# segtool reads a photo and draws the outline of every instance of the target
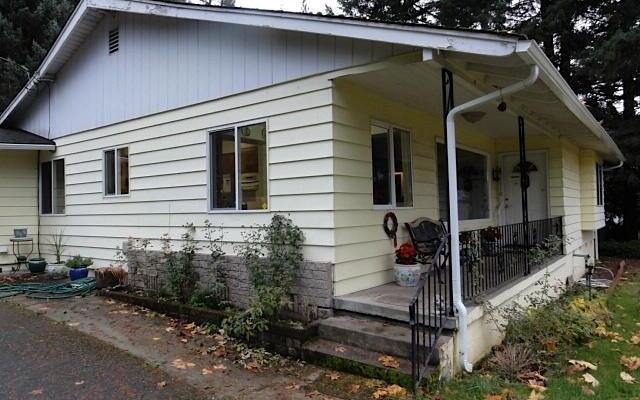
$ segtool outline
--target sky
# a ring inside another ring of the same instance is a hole
[[[301,6],[302,0],[236,0],[236,7],[256,8],[277,10],[292,11],[298,12],[301,11]],[[338,2],[337,0],[307,0],[309,11],[313,12],[324,11],[325,7],[325,4],[330,6],[336,13],[339,13]]]

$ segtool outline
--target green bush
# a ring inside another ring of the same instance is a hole
[[[293,223],[291,219],[281,215],[274,215],[269,225],[263,226],[255,226],[251,230],[243,232],[243,243],[237,246],[237,252],[246,262],[252,287],[252,299],[248,308],[223,321],[223,328],[229,335],[249,340],[256,335],[268,329],[268,322],[276,318],[282,309],[290,304],[289,294],[294,282],[295,275],[303,261],[302,247],[304,242],[304,235],[301,229]]]
[[[93,264],[93,260],[92,259],[87,257],[83,257],[79,255],[77,255],[70,259],[66,262],[66,266],[72,269],[86,268],[87,267],[92,265]]]
[[[616,257],[623,258],[631,258],[640,259],[640,240],[634,240],[626,241],[622,242],[613,240],[607,240],[599,243],[599,254],[602,256]]]

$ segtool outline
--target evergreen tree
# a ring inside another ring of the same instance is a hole
[[[64,25],[74,6],[74,0],[6,0],[0,2],[0,57],[10,61],[0,61],[0,105],[0,110],[4,108],[25,83],[27,79],[24,67],[32,74],[36,69]]]

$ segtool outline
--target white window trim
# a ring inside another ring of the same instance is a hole
[[[126,145],[122,146],[119,146],[103,149],[102,158],[102,192],[103,198],[123,198],[130,197],[131,193],[131,177],[130,172],[131,168],[130,151],[130,146]],[[129,189],[129,193],[125,194],[120,194],[121,188],[121,183],[119,180],[120,165],[118,157],[118,150],[128,148],[128,156],[129,160],[127,169],[128,171]],[[115,166],[114,171],[115,177],[114,175],[116,194],[106,194],[106,170],[105,166],[106,160],[106,152],[114,150],[114,158]]]
[[[258,119],[239,122],[232,124],[223,125],[208,129],[206,132],[206,158],[207,162],[206,167],[207,191],[207,212],[210,214],[259,213],[259,214],[271,212],[270,181],[269,136],[270,131],[268,119]],[[267,209],[241,210],[242,203],[241,188],[239,176],[241,172],[239,163],[240,159],[240,142],[238,139],[238,128],[245,126],[264,123],[266,131],[265,137],[266,155],[266,187]],[[234,130],[235,149],[236,197],[236,208],[212,208],[212,177],[211,164],[212,160],[211,151],[211,142],[212,134],[230,129]]]
[[[492,155],[488,152],[469,146],[462,144],[456,143],[456,148],[481,155],[485,157],[487,161],[485,178],[487,183],[488,195],[488,218],[466,219],[460,219],[460,223],[472,224],[476,225],[479,224],[483,225],[492,224],[494,221],[493,208],[494,198],[494,189],[491,176],[493,167],[492,159]],[[435,154],[436,178],[436,186],[437,190],[436,193],[438,212],[439,213],[439,206],[440,202],[439,193],[439,184],[440,186],[437,167],[438,162],[437,155],[438,157],[437,146],[438,144],[445,145],[444,139],[440,137],[436,137],[436,144],[434,150]],[[439,215],[439,219],[445,219],[445,216]],[[448,221],[449,216],[446,216],[446,221]]]
[[[375,125],[382,128],[386,128],[388,132],[389,144],[389,159],[390,173],[395,175],[395,160],[394,155],[393,128],[405,131],[409,133],[409,146],[410,152],[409,156],[410,168],[411,192],[411,206],[397,206],[396,197],[395,176],[394,179],[390,179],[390,197],[391,203],[377,205],[373,203],[373,182],[372,185],[372,197],[371,201],[373,210],[392,210],[415,209],[415,198],[414,191],[415,189],[413,149],[413,132],[409,129],[403,126],[374,119],[370,119],[369,129],[370,141],[371,143],[371,126]],[[373,163],[371,166],[373,175]]]
[[[39,166],[38,177],[38,200],[39,208],[38,212],[39,216],[47,217],[48,216],[65,216],[67,208],[67,198],[66,189],[67,185],[66,180],[66,162],[64,157],[57,157],[52,159],[40,162]],[[53,200],[53,192],[54,172],[53,163],[59,160],[63,160],[65,168],[65,187],[64,191],[65,205],[65,213],[55,213],[54,210],[55,208]],[[42,165],[46,163],[51,163],[52,165],[51,169],[52,189],[52,197],[51,201],[52,207],[52,212],[46,214],[42,212]]]

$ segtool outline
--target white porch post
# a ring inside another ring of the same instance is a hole
[[[469,348],[467,328],[467,311],[462,299],[462,288],[459,243],[459,226],[457,180],[456,138],[455,125],[455,119],[456,115],[502,97],[519,91],[531,85],[537,80],[539,71],[538,66],[531,66],[529,77],[523,80],[460,105],[452,109],[447,116],[446,121],[447,148],[448,162],[447,168],[448,172],[448,188],[450,212],[449,219],[449,226],[451,237],[451,264],[453,304],[458,314],[458,334],[459,362],[461,367],[468,372],[472,372],[472,365],[468,360]]]

